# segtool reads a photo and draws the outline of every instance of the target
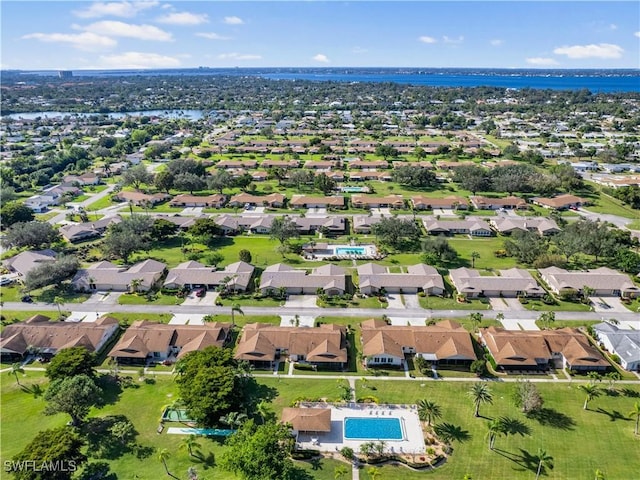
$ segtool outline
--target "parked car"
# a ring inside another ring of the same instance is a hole
[[[196,290],[196,296],[200,298],[204,297],[206,294],[206,289],[202,288]]]
[[[28,295],[24,295],[21,299],[22,302],[27,303],[33,303],[33,298]]]

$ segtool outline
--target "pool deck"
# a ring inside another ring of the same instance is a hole
[[[331,432],[326,433],[310,434],[306,432],[299,433],[297,440],[299,448],[311,448],[326,452],[339,450],[345,446],[351,447],[358,453],[361,444],[370,441],[377,441],[377,439],[357,440],[349,440],[344,438],[343,426],[345,418],[396,418],[400,419],[404,435],[402,440],[385,440],[385,451],[395,453],[425,453],[424,436],[416,410],[410,406],[398,405],[381,406],[350,403],[348,406],[331,405]],[[305,403],[306,406],[314,406],[327,408],[327,404],[311,404]]]

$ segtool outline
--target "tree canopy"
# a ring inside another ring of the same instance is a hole
[[[59,240],[60,236],[58,230],[52,225],[46,222],[36,221],[30,221],[28,222],[22,222],[14,223],[6,232],[2,241],[5,246],[14,247],[48,248],[53,243]]]
[[[402,219],[395,217],[384,217],[377,223],[372,226],[372,231],[378,238],[380,242],[394,249],[400,249],[403,245],[416,243],[420,235],[420,231],[415,221],[408,219]]]
[[[233,357],[232,349],[213,347],[208,347],[203,350],[191,352],[179,361],[176,367],[178,374],[176,381],[182,399],[189,412],[189,416],[204,426],[215,426],[219,421],[220,417],[232,411],[240,411],[243,402],[242,385],[242,379],[237,374],[237,363]]]
[[[79,426],[88,414],[91,408],[99,403],[101,399],[102,391],[96,384],[92,377],[84,374],[80,374],[64,378],[53,380],[47,389],[44,397],[47,402],[44,412],[47,415],[53,415],[59,413],[69,413],[73,426]]]
[[[27,273],[24,280],[25,286],[28,290],[38,289],[52,284],[59,285],[64,281],[72,277],[77,271],[80,265],[78,260],[75,256],[70,255],[66,256],[59,256],[54,262],[44,262],[38,265]]]
[[[287,216],[279,216],[274,218],[270,229],[270,239],[277,239],[282,244],[293,238],[299,238],[300,235],[296,223]]]
[[[18,222],[27,223],[35,219],[32,209],[22,203],[9,201],[3,190],[1,197],[5,202],[0,209],[0,225],[2,228],[6,228]]]
[[[287,426],[272,422],[268,422],[257,427],[253,421],[249,420],[241,426],[239,430],[228,439],[226,444],[227,448],[221,456],[220,465],[224,470],[234,473],[244,480],[262,480],[269,479],[292,480],[296,470],[290,456],[294,444],[294,440]]]
[[[78,375],[86,375],[91,377],[95,376],[95,355],[83,347],[71,347],[59,351],[51,360],[47,366],[45,375],[52,381]]]

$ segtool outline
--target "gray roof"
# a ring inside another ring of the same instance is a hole
[[[86,269],[78,270],[73,280],[73,284],[78,288],[88,288],[91,283],[98,285],[118,285],[124,288],[128,287],[132,281],[137,279],[141,280],[140,286],[144,289],[149,289],[163,272],[167,265],[150,259],[148,259],[128,268],[105,261],[94,264]]]
[[[629,276],[606,267],[601,267],[593,270],[581,271],[569,271],[556,267],[550,267],[542,269],[538,269],[543,278],[550,286],[558,291],[565,289],[581,290],[585,286],[598,290],[619,290],[622,292],[640,292],[640,288],[633,283]]]
[[[593,327],[599,337],[606,336],[611,344],[615,354],[616,354],[627,363],[640,362],[640,330],[622,329],[605,322],[594,325]]]
[[[405,287],[424,288],[424,289],[436,287],[444,290],[444,283],[442,277],[435,268],[425,264],[419,264],[407,267],[407,272],[403,273],[390,273],[386,267],[372,263],[368,263],[358,267],[359,286],[373,286],[378,288],[389,287]]]
[[[552,219],[539,217],[524,217],[503,216],[492,219],[490,222],[496,229],[499,233],[509,232],[516,230],[534,230],[541,234],[559,232],[560,230],[556,222]]]
[[[182,263],[168,272],[164,285],[184,285],[188,284],[215,285],[219,285],[226,278],[232,278],[228,285],[233,286],[237,289],[245,290],[248,286],[254,270],[253,266],[244,262],[238,262],[228,265],[222,270],[217,270],[213,267],[208,267],[196,261],[190,261]]]
[[[461,267],[450,271],[450,276],[454,285],[459,293],[481,293],[485,291],[506,291],[510,292],[523,291],[529,294],[537,294],[544,293],[544,290],[538,285],[536,281],[527,270],[515,268],[504,270],[500,270],[500,276],[481,276],[478,270]]]
[[[304,270],[296,269],[284,264],[276,264],[268,267],[264,270],[261,279],[260,289],[267,288],[276,288],[283,287],[287,288],[304,287],[329,289],[333,287],[344,291],[346,284],[346,271],[341,267],[329,264],[316,268],[309,274]]]
[[[474,231],[482,230],[491,231],[490,225],[483,220],[476,219],[474,218],[466,220],[455,220],[447,221],[437,220],[433,217],[429,217],[422,220],[427,232],[436,231],[465,230]]]
[[[51,262],[55,261],[56,252],[47,248],[46,250],[34,251],[28,251],[22,252],[4,261],[3,264],[8,268],[15,271],[22,276],[26,276],[28,272],[45,262]]]

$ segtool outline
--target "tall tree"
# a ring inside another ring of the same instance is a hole
[[[46,222],[36,221],[22,222],[14,223],[11,227],[7,229],[2,240],[3,245],[9,247],[16,247],[47,248],[53,243],[60,239],[60,235],[57,229],[52,225]]]
[[[284,425],[272,422],[257,426],[253,421],[249,420],[235,433],[228,438],[225,450],[221,456],[220,467],[224,470],[234,473],[244,480],[259,480],[270,479],[293,480],[295,468],[289,454],[293,451],[294,439],[291,435],[289,429]]]
[[[79,466],[86,461],[86,457],[82,452],[85,441],[71,428],[66,426],[41,431],[17,454],[12,459],[12,466],[9,471],[14,479],[21,480],[70,480]],[[41,471],[31,468],[24,468],[25,462],[34,462],[35,459],[41,465],[48,464],[61,466],[61,468]]]
[[[17,385],[21,385],[19,380],[18,373],[23,374],[24,376],[25,371],[21,363],[17,362],[12,364],[8,373],[10,375],[14,375],[16,380]]]
[[[197,440],[197,435],[191,434],[183,439],[180,445],[180,449],[186,449],[190,457],[194,457],[193,450],[201,447],[200,443]]]
[[[170,189],[173,188],[174,182],[174,175],[168,170],[163,170],[155,174],[154,180],[154,184],[157,189],[169,193]]]
[[[380,221],[372,226],[372,231],[376,236],[380,242],[394,249],[398,249],[408,244],[416,244],[420,236],[420,231],[415,221],[411,219],[402,219],[395,217],[383,217]]]
[[[34,215],[33,210],[22,203],[16,202],[9,202],[3,193],[1,197],[5,203],[0,207],[0,224],[3,229],[11,226],[16,223],[26,223],[34,220]]]
[[[439,405],[433,401],[426,399],[420,399],[417,404],[417,410],[420,421],[426,421],[428,426],[432,426],[432,420],[442,417],[442,412]]]
[[[503,423],[502,419],[498,418],[494,418],[488,422],[488,428],[487,437],[489,441],[489,449],[493,451],[496,438],[501,435],[505,433],[504,423]]]
[[[281,216],[274,218],[270,230],[270,239],[277,239],[283,245],[293,238],[299,238],[300,235],[296,223],[292,219],[287,216]]]
[[[59,379],[63,379],[77,375],[86,375],[91,377],[95,377],[95,355],[83,347],[72,347],[62,349],[54,356],[46,368],[45,374],[52,382]]]
[[[468,394],[472,399],[474,406],[474,416],[479,418],[480,414],[479,413],[480,405],[484,403],[491,404],[493,403],[493,397],[489,388],[486,383],[480,382],[475,382],[469,391]]]
[[[586,384],[582,384],[577,387],[584,392],[585,396],[585,401],[583,407],[584,411],[588,409],[588,403],[592,400],[600,396],[601,392],[598,387],[590,383]]]
[[[141,163],[140,164],[133,166],[129,168],[123,173],[122,178],[124,184],[129,186],[133,186],[136,190],[140,190],[141,185],[149,185],[153,184],[154,178],[153,174],[147,170],[147,166]]]
[[[634,407],[628,414],[628,415],[631,419],[635,417],[635,425],[634,434],[637,435],[639,434],[640,416],[640,402],[634,402]]]
[[[537,480],[539,479],[540,475],[545,468],[549,468],[549,469],[553,468],[553,457],[547,453],[544,449],[538,449],[537,453],[533,456],[537,464],[536,479]]]
[[[47,416],[59,413],[65,413],[70,414],[72,425],[77,426],[81,424],[89,412],[90,408],[98,404],[101,400],[102,392],[91,377],[83,374],[53,381],[48,387],[44,397],[47,402],[44,412]]]
[[[316,175],[314,181],[314,188],[321,191],[323,194],[327,195],[331,194],[336,187],[336,183],[334,180],[324,173],[319,173],[321,174]]]

